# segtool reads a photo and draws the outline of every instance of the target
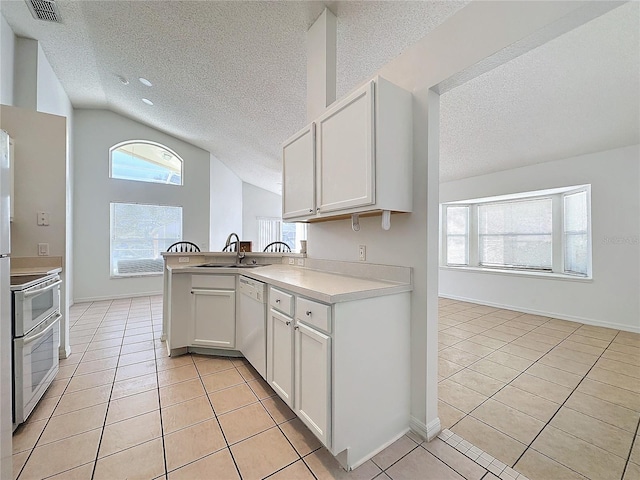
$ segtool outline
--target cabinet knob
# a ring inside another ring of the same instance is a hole
[[[276,299],[275,301],[276,303],[280,303],[280,299]]]
[[[316,210],[318,213],[320,210],[320,209],[318,206]]]
[[[313,211],[313,209],[309,209],[309,213],[312,213]]]
[[[311,316],[312,312],[311,311],[307,311],[305,312],[307,316]]]
[[[294,327],[294,330],[298,330],[299,328],[298,324],[297,326],[296,324]]]
[[[286,321],[286,324],[287,326],[291,324],[291,321]]]

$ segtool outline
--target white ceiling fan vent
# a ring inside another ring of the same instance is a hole
[[[54,0],[25,0],[34,18],[45,21],[60,23],[62,23],[58,7]]]

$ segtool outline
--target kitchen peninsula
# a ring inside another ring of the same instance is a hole
[[[191,352],[235,356],[241,355],[246,341],[239,337],[235,322],[242,293],[241,279],[264,283],[263,316],[256,321],[262,325],[266,371],[265,380],[347,470],[353,469],[402,436],[409,428],[410,342],[410,294],[412,283],[411,268],[309,259],[299,255],[248,254],[243,261],[248,266],[231,266],[234,254],[211,253],[165,254],[165,317],[164,336],[169,356]]]

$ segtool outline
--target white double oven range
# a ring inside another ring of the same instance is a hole
[[[57,374],[59,365],[60,321],[62,317],[60,311],[60,291],[61,279],[57,273],[32,275],[19,275],[11,276],[12,305],[13,365],[13,430],[25,421]]]

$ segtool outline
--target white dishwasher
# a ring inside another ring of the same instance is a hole
[[[240,298],[239,303],[239,317],[237,328],[237,342],[239,350],[266,381],[266,284],[244,276],[240,276],[239,283]]]

